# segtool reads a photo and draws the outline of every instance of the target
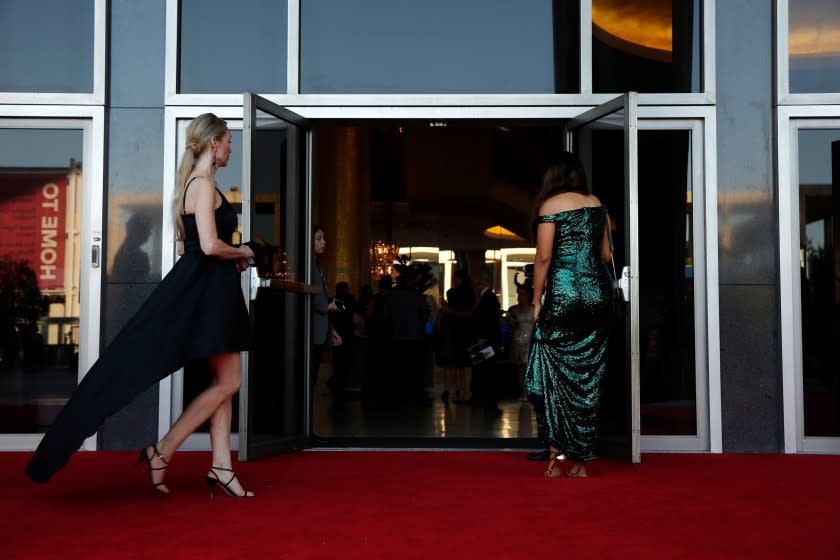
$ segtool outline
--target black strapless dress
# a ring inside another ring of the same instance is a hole
[[[244,351],[251,347],[252,337],[250,322],[234,261],[209,257],[201,251],[194,215],[185,215],[185,253],[90,369],[44,436],[25,471],[33,481],[43,483],[64,466],[72,453],[78,449],[86,438],[94,434],[106,419],[131,402],[149,387],[192,361],[220,353]],[[229,242],[237,226],[236,212],[222,195],[222,204],[214,213],[219,238]]]

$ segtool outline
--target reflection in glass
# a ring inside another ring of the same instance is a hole
[[[0,433],[42,433],[47,429],[76,386],[78,377],[80,269],[82,259],[80,243],[81,223],[83,131],[77,130],[38,130],[0,129],[0,142],[6,148],[0,158]]]
[[[840,93],[840,4],[835,0],[789,0],[789,31],[788,40],[789,62],[789,84],[791,93]]]
[[[840,129],[799,130],[799,209],[802,357],[804,412],[804,432],[806,437],[823,436],[840,437],[840,308],[840,228],[837,223],[840,216]]]
[[[579,16],[578,3],[536,0],[524,4],[497,0],[428,0],[424,2],[394,2],[390,0],[303,0],[301,4],[301,91],[305,93],[546,93],[578,91]]]
[[[270,93],[286,93],[287,32],[287,2],[274,0],[240,0],[233,2],[222,0],[180,0],[178,93],[240,93],[247,91]]]
[[[93,93],[94,39],[94,0],[77,0],[71,3],[64,0],[4,0],[0,5],[0,54],[0,92]]]
[[[627,91],[671,93],[701,92],[701,0],[592,0],[592,59],[593,91],[599,93],[618,93]]]

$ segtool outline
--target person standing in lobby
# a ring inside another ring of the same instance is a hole
[[[325,230],[320,226],[316,224],[313,228],[313,249],[315,269],[314,281],[320,290],[312,296],[312,347],[310,379],[310,385],[315,386],[317,382],[320,365],[324,354],[331,346],[336,347],[342,344],[342,338],[331,325],[330,314],[340,311],[335,302],[330,296],[326,280],[321,268],[321,258],[325,253],[327,245]]]
[[[496,295],[491,289],[492,277],[490,270],[486,268],[481,268],[478,273],[476,279],[476,288],[479,295],[472,313],[472,320],[474,333],[477,339],[477,345],[479,349],[492,349],[493,355],[499,351],[501,340],[500,324],[501,314],[501,306]],[[501,415],[498,404],[500,390],[495,355],[476,363],[473,367],[472,384],[472,399],[484,405],[489,416],[494,417]]]
[[[447,404],[450,398],[450,387],[455,386],[454,402],[462,402],[470,399],[471,365],[467,348],[473,343],[471,319],[472,310],[475,304],[475,295],[471,279],[465,270],[460,269],[453,272],[453,287],[448,290],[438,318],[440,327],[438,335],[440,340],[437,359],[444,372],[445,389],[441,398]]]
[[[386,297],[391,319],[391,375],[395,377],[389,381],[396,390],[395,396],[423,402],[427,397],[424,385],[424,369],[423,348],[424,326],[428,317],[428,309],[424,296],[417,290],[417,270],[408,266],[396,279],[396,284]],[[400,363],[399,367],[393,366]]]
[[[568,476],[587,477],[586,463],[595,458],[594,445],[597,438],[597,421],[596,408],[600,394],[600,383],[606,369],[609,325],[613,307],[613,282],[606,265],[612,258],[608,232],[609,222],[606,210],[595,196],[589,194],[583,166],[573,154],[563,153],[556,164],[546,172],[535,206],[536,252],[534,274],[533,315],[535,326],[525,380],[527,391],[544,402],[543,422],[550,455],[545,477]],[[558,467],[564,455],[573,463],[564,473]]]

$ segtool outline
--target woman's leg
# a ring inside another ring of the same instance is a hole
[[[559,463],[562,459],[558,449],[553,445],[549,445],[549,461],[548,466],[544,474],[547,477],[557,477],[562,476],[562,471],[560,468]]]
[[[448,394],[450,391],[450,389],[453,384],[455,373],[455,368],[449,367],[444,368],[444,389]]]
[[[238,391],[241,377],[240,352],[231,352],[206,358],[213,374],[213,383],[193,400],[164,437],[156,444],[162,458],[154,457],[151,461],[151,467],[165,466],[187,437],[212,416],[227,400],[227,455],[229,464],[230,408],[230,398]],[[153,483],[163,481],[164,471],[153,471]],[[211,426],[211,442],[213,437],[213,430]],[[221,437],[221,427],[220,431],[217,437]]]
[[[470,399],[472,395],[471,386],[472,388],[472,368],[467,366],[464,370],[464,389],[462,393],[462,399],[466,401]]]
[[[233,396],[240,387],[241,377],[241,361],[239,353],[232,354],[225,354],[223,359],[211,364],[215,382],[233,389],[229,396],[220,404],[210,417],[210,435],[212,454],[212,461],[211,466],[216,468],[209,470],[207,476],[221,481],[234,495],[241,495],[246,492],[233,472],[230,445]],[[252,491],[246,494],[253,495]]]
[[[573,462],[571,467],[566,471],[566,475],[572,477],[587,477],[586,462]]]
[[[233,494],[241,495],[245,492],[238,479],[234,478],[230,446],[231,433],[232,405],[233,394],[223,401],[210,417],[210,435],[212,454],[212,466],[231,470],[227,472],[223,470],[214,470],[208,471],[208,476],[219,480],[227,484],[229,480],[228,488]],[[238,380],[241,376],[241,364],[238,354],[235,364],[231,363],[220,364],[224,369],[214,373],[215,380],[234,376]],[[252,491],[247,494],[253,495]]]

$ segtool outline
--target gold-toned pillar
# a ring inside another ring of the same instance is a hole
[[[313,171],[315,221],[325,229],[328,249],[321,265],[328,279],[330,292],[333,293],[336,282],[345,281],[349,283],[351,291],[358,295],[360,285],[368,282],[370,230],[370,155],[370,131],[363,127],[326,127],[315,129]]]

